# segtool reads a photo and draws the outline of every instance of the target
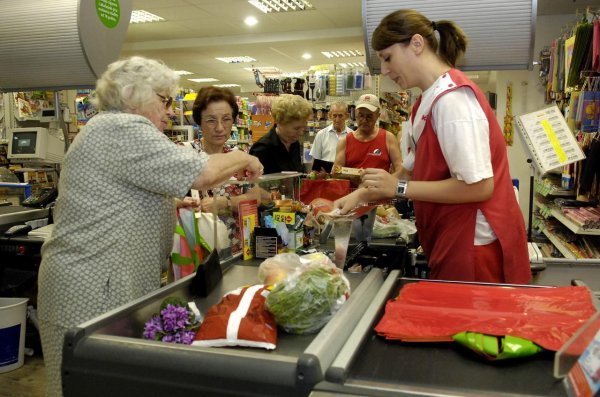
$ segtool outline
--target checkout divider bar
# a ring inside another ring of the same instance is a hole
[[[374,267],[366,276],[355,293],[351,292],[350,298],[340,309],[335,316],[319,333],[320,337],[314,339],[300,356],[298,362],[298,377],[304,381],[315,383],[324,379],[325,373],[348,338],[354,328],[350,326],[359,322],[369,304],[375,297],[384,282],[382,271]]]
[[[347,340],[344,338],[345,343],[339,353],[326,372],[325,379],[332,382],[343,384],[347,377],[348,368],[349,368],[359,347],[367,336],[375,321],[380,309],[385,302],[400,275],[399,270],[394,270],[389,273],[387,278],[365,311],[363,316],[359,321]]]

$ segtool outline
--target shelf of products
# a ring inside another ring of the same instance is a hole
[[[559,251],[565,258],[570,259],[576,259],[576,257],[562,241],[555,235],[548,230],[549,229],[544,229],[542,232]]]
[[[597,207],[581,207],[585,208],[592,208],[590,212],[586,209],[576,209],[580,202],[575,201],[575,191],[561,187],[561,175],[547,174],[542,178],[535,181],[535,196],[532,201],[536,210],[534,219],[532,221],[532,227],[541,232],[555,248],[564,258],[572,260],[600,259],[600,229],[587,227],[587,225],[595,226],[596,221],[592,222],[586,222],[578,221],[564,212],[582,211],[589,213],[597,211]],[[564,203],[573,204],[573,206],[565,206]],[[592,219],[598,219],[592,215]]]

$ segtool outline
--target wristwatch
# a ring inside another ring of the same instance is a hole
[[[396,197],[399,198],[405,198],[406,196],[406,192],[408,184],[408,181],[404,180],[399,180],[397,185],[396,192]]]

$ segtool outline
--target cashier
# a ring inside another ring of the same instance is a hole
[[[269,132],[252,145],[250,154],[258,157],[264,167],[264,174],[278,173],[284,171],[304,172],[304,168],[301,159],[301,148],[299,140],[306,129],[308,120],[312,117],[312,105],[305,99],[297,95],[283,94],[275,99],[271,111],[275,124]]]
[[[48,396],[62,396],[61,367],[64,335],[70,328],[138,298],[160,287],[161,271],[171,251],[175,222],[175,198],[182,198],[192,188],[200,190],[209,189],[226,181],[236,172],[244,174],[252,181],[262,175],[262,166],[257,158],[241,151],[209,155],[172,143],[163,131],[173,113],[172,104],[179,82],[178,75],[161,62],[140,57],[132,57],[111,63],[97,82],[94,101],[100,113],[93,117],[75,139],[65,157],[60,179],[53,232],[42,248],[42,261],[40,266],[38,305],[41,338],[47,377]]]
[[[466,51],[467,39],[461,28],[451,21],[445,20],[436,22],[413,10],[399,10],[384,17],[373,33],[372,44],[381,62],[381,71],[400,86],[401,90],[418,87],[422,93],[414,105],[410,122],[409,156],[404,159],[404,167],[408,172],[402,172],[399,178],[381,169],[369,168],[362,175],[363,187],[335,202],[336,207],[345,213],[361,202],[387,198],[408,198],[413,200],[419,239],[427,257],[431,278],[453,280],[504,283],[528,283],[531,277],[524,220],[515,197],[510,176],[504,139],[495,115],[481,90],[461,72],[455,68],[456,60]]]

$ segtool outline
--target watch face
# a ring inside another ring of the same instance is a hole
[[[397,192],[396,192],[398,196],[404,196],[405,194],[407,183],[404,181],[399,181],[397,187]]]

